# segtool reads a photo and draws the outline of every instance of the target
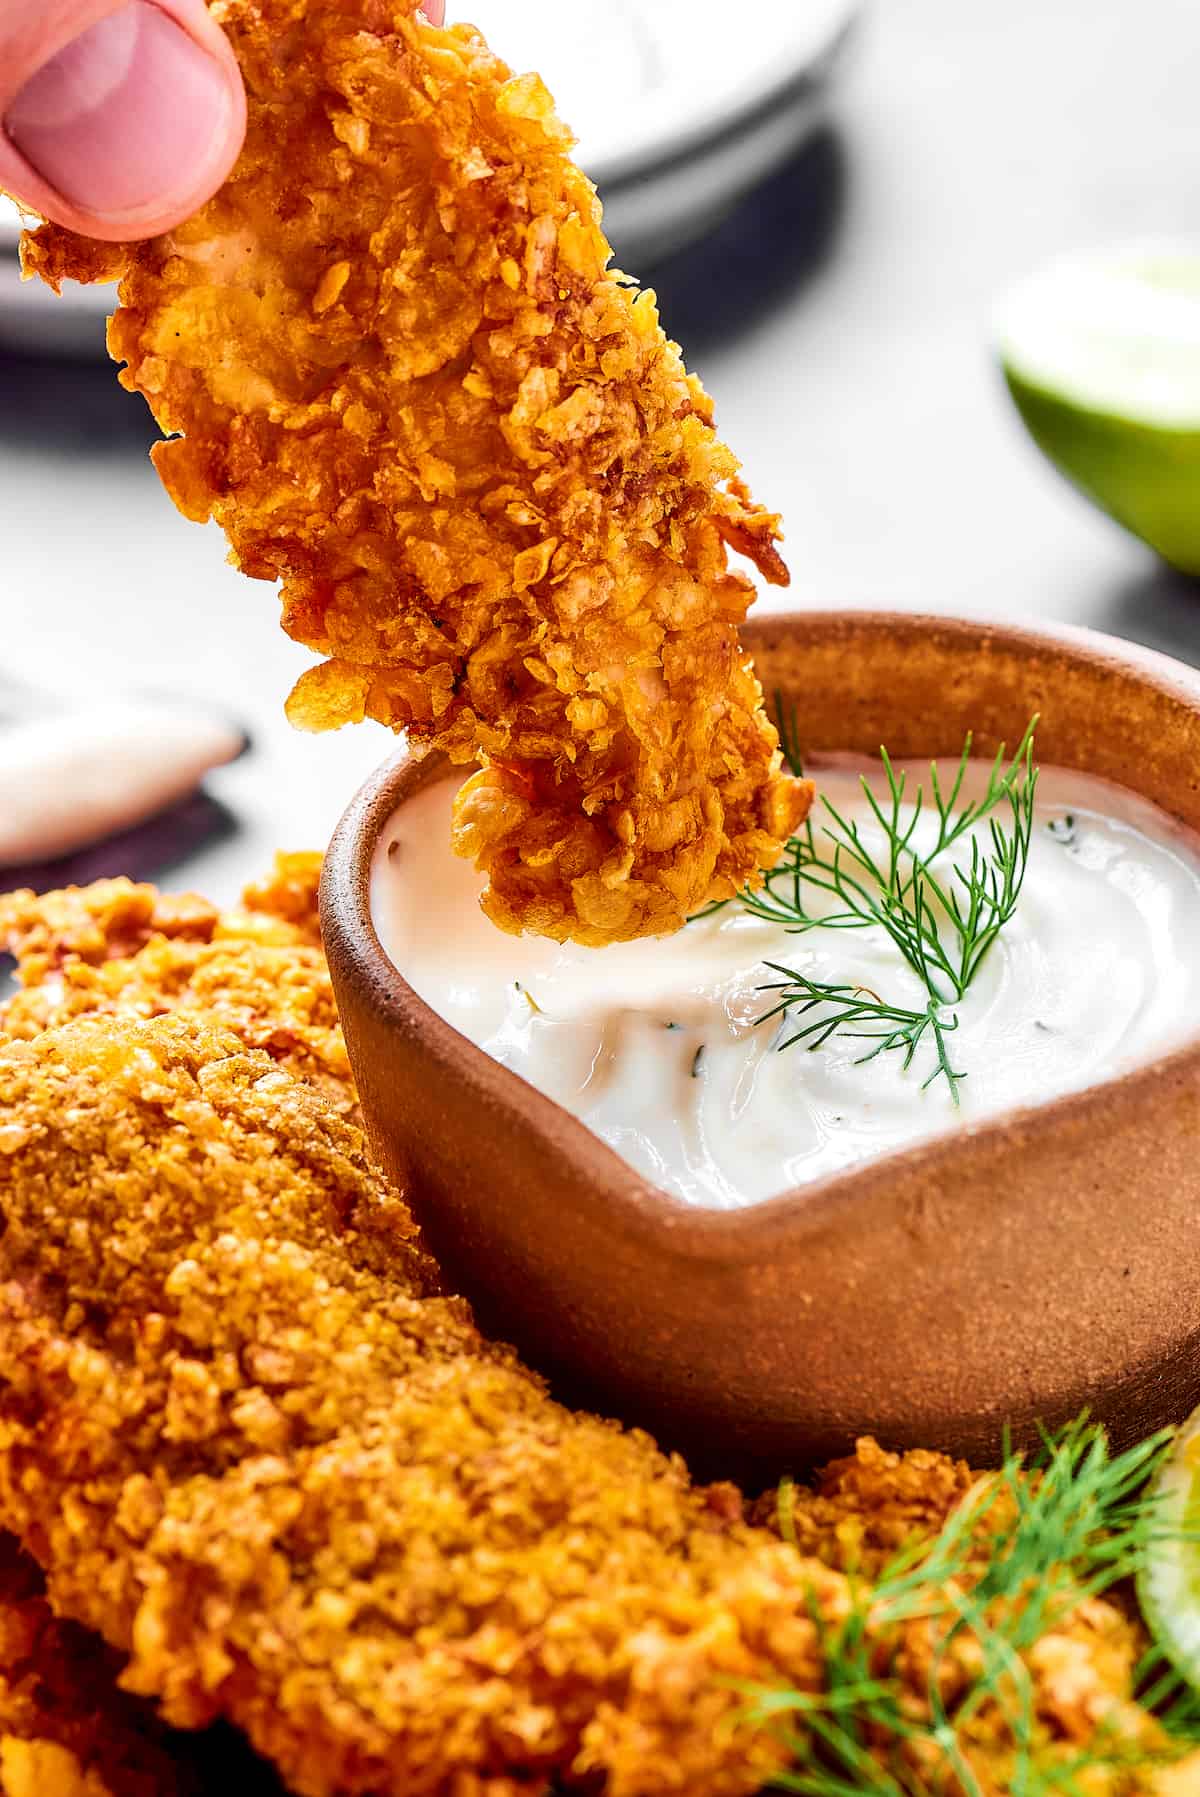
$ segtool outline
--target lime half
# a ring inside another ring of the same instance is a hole
[[[1188,1682],[1200,1689],[1200,1411],[1196,1411],[1181,1429],[1156,1479],[1154,1493],[1153,1534],[1137,1576],[1138,1596],[1145,1620],[1158,1643]]]
[[[1022,284],[1002,307],[998,331],[1001,362],[1012,396],[1035,441],[1060,471],[1107,512],[1182,571],[1200,575],[1200,251],[1160,247],[1061,261]]]

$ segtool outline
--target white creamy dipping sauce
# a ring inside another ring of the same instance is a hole
[[[841,1032],[810,1053],[803,1044],[780,1048],[795,1031],[788,1017],[756,1025],[777,995],[761,988],[777,977],[763,963],[777,962],[818,982],[853,985],[915,1010],[925,1006],[926,992],[883,929],[817,926],[797,934],[730,904],[669,937],[594,949],[502,934],[478,909],[482,877],[448,850],[454,779],[439,782],[402,806],[381,836],[372,873],[371,912],[382,947],[418,995],[465,1036],[574,1114],[649,1180],[701,1207],[743,1206],[930,1137],[1095,1084],[1177,1044],[1200,1028],[1200,839],[1150,803],[1121,787],[1071,771],[1041,768],[1028,865],[1017,905],[955,1011],[959,1026],[948,1042],[954,1067],[965,1071],[957,1105],[944,1077],[924,1085],[937,1062],[926,1038],[906,1071],[897,1051],[860,1062],[868,1043]],[[810,767],[819,788],[812,820],[820,841],[824,796],[875,845],[883,843],[860,786],[862,772],[883,792],[880,765],[843,761]],[[945,853],[950,862],[969,860],[972,834],[987,848],[988,824],[982,821]],[[971,763],[961,800],[983,793],[991,764]],[[838,901],[814,890],[805,897],[810,912],[829,915]],[[926,811],[917,824],[917,849],[936,820]],[[911,765],[909,793],[930,770]]]

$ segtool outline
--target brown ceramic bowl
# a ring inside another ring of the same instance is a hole
[[[484,1327],[515,1342],[561,1392],[647,1426],[700,1461],[757,1478],[839,1452],[865,1430],[892,1444],[934,1445],[987,1462],[1008,1423],[1019,1441],[1088,1407],[1122,1440],[1181,1417],[1200,1396],[1200,1019],[1196,1040],[1110,1083],[925,1144],[738,1212],[698,1211],[644,1181],[580,1122],[462,1037],[415,995],[381,950],[368,913],[368,877],[374,843],[397,804],[444,769],[399,757],[373,776],[351,804],[331,844],[321,895],[325,941],[370,1136],[380,1160],[405,1185],[449,1277],[474,1299]],[[813,613],[760,620],[747,633],[765,688],[795,698],[807,750],[955,756],[969,727],[981,754],[1016,741],[1032,711],[1039,711],[1038,757],[1120,780],[1200,830],[1200,676],[1163,658],[1090,633],[1034,630],[908,615]]]

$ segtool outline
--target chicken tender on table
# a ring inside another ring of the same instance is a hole
[[[456,802],[454,845],[489,874],[484,907],[501,928],[596,944],[670,931],[708,900],[727,897],[773,864],[810,805],[811,787],[787,775],[738,627],[754,594],[749,579],[728,569],[729,548],[749,557],[770,582],[786,582],[775,517],[754,506],[713,426],[711,402],[659,325],[654,299],[611,270],[594,189],[569,158],[570,140],[537,76],[512,76],[471,27],[432,28],[409,0],[208,0],[239,56],[249,93],[249,138],[232,178],[204,211],[171,235],[130,247],[91,243],[50,225],[25,240],[25,266],[50,281],[122,278],[109,345],[171,439],[153,452],[166,487],[188,517],[219,520],[245,573],[281,583],[284,628],[326,659],[299,681],[288,706],[296,723],[320,729],[371,716],[462,763],[483,760]]]

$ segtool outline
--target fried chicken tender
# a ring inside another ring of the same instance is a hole
[[[288,704],[295,723],[321,729],[370,716],[481,771],[466,782],[455,809],[454,846],[489,874],[483,906],[501,928],[596,944],[671,931],[708,900],[728,897],[773,864],[811,802],[811,787],[787,776],[739,630],[754,588],[726,565],[728,548],[748,556],[770,582],[785,583],[776,517],[754,506],[713,426],[711,402],[659,325],[654,299],[611,270],[595,190],[569,159],[570,138],[537,76],[513,76],[468,25],[435,30],[416,15],[412,0],[208,0],[240,58],[250,97],[247,146],[228,184],[200,214],[172,235],[129,247],[90,243],[49,225],[25,240],[25,267],[49,281],[122,278],[109,347],[171,438],[153,450],[164,484],[187,517],[220,522],[245,573],[281,583],[285,630],[326,659],[300,680]]]
[[[734,1487],[693,1488],[682,1465],[640,1434],[561,1408],[507,1349],[481,1339],[463,1302],[432,1294],[410,1217],[364,1161],[361,1135],[321,1094],[237,1036],[180,1013],[146,1021],[117,1012],[85,1016],[0,1052],[0,1515],[45,1568],[53,1603],[131,1656],[123,1683],[187,1727],[228,1716],[278,1765],[297,1797],[510,1797],[555,1788],[629,1797],[747,1797],[791,1756],[797,1743],[745,1717],[744,1682],[821,1691],[825,1640],[861,1592],[860,1562],[914,1531],[933,1531],[970,1485],[968,1470],[939,1456],[888,1456],[871,1443],[790,1502],[784,1539],[746,1521]],[[1047,1763],[1103,1730],[1148,1736],[1154,1725],[1129,1697],[1142,1639],[1121,1612],[1080,1592],[1026,1656]],[[927,1697],[934,1644],[926,1616],[897,1627],[873,1623],[878,1663],[904,1679],[916,1714]],[[972,1769],[988,1797],[1011,1789],[1012,1740],[991,1699],[969,1721]],[[960,1788],[926,1736],[868,1742],[869,1750],[940,1791]],[[967,1631],[937,1661],[945,1700],[970,1689],[978,1663]],[[1096,1791],[1143,1789],[1124,1774]]]
[[[127,1687],[159,1698],[170,1721],[194,1727],[223,1712],[241,1724],[298,1793],[510,1791],[562,1768],[577,1781],[603,1769],[614,1792],[753,1790],[780,1752],[770,1741],[720,1736],[738,1698],[720,1680],[762,1667],[812,1679],[819,1664],[808,1586],[838,1602],[842,1579],[730,1517],[726,1492],[715,1507],[645,1438],[559,1408],[506,1350],[481,1341],[462,1302],[426,1296],[410,1223],[365,1165],[359,1135],[298,1080],[230,1035],[177,1016],[149,1021],[88,1017],[0,1052],[0,1378],[0,1511],[46,1568],[54,1602],[131,1654]]]
[[[47,1603],[42,1575],[11,1537],[0,1535],[0,1791],[7,1797],[210,1797],[218,1778],[238,1797],[283,1797],[276,1780],[232,1732],[211,1731],[191,1738],[167,1729],[149,1704],[117,1689],[123,1658],[76,1624],[57,1619]]]
[[[46,1602],[41,1574],[10,1537],[0,1537],[0,1790],[8,1797],[203,1797],[193,1765],[167,1751],[168,1730],[156,1720],[151,1706],[115,1690],[122,1658],[74,1624],[57,1621]]]
[[[0,896],[0,945],[17,957],[21,988],[0,1010],[0,1033],[27,1039],[74,1016],[99,1012],[145,1017],[180,1011],[234,1031],[246,1046],[263,1050],[299,1077],[318,1086],[331,1104],[346,1115],[358,1116],[357,1099],[320,938],[316,902],[321,856],[280,854],[270,877],[245,892],[242,909],[224,913],[196,895],[168,899],[153,887],[117,879],[39,896],[25,890]]]

